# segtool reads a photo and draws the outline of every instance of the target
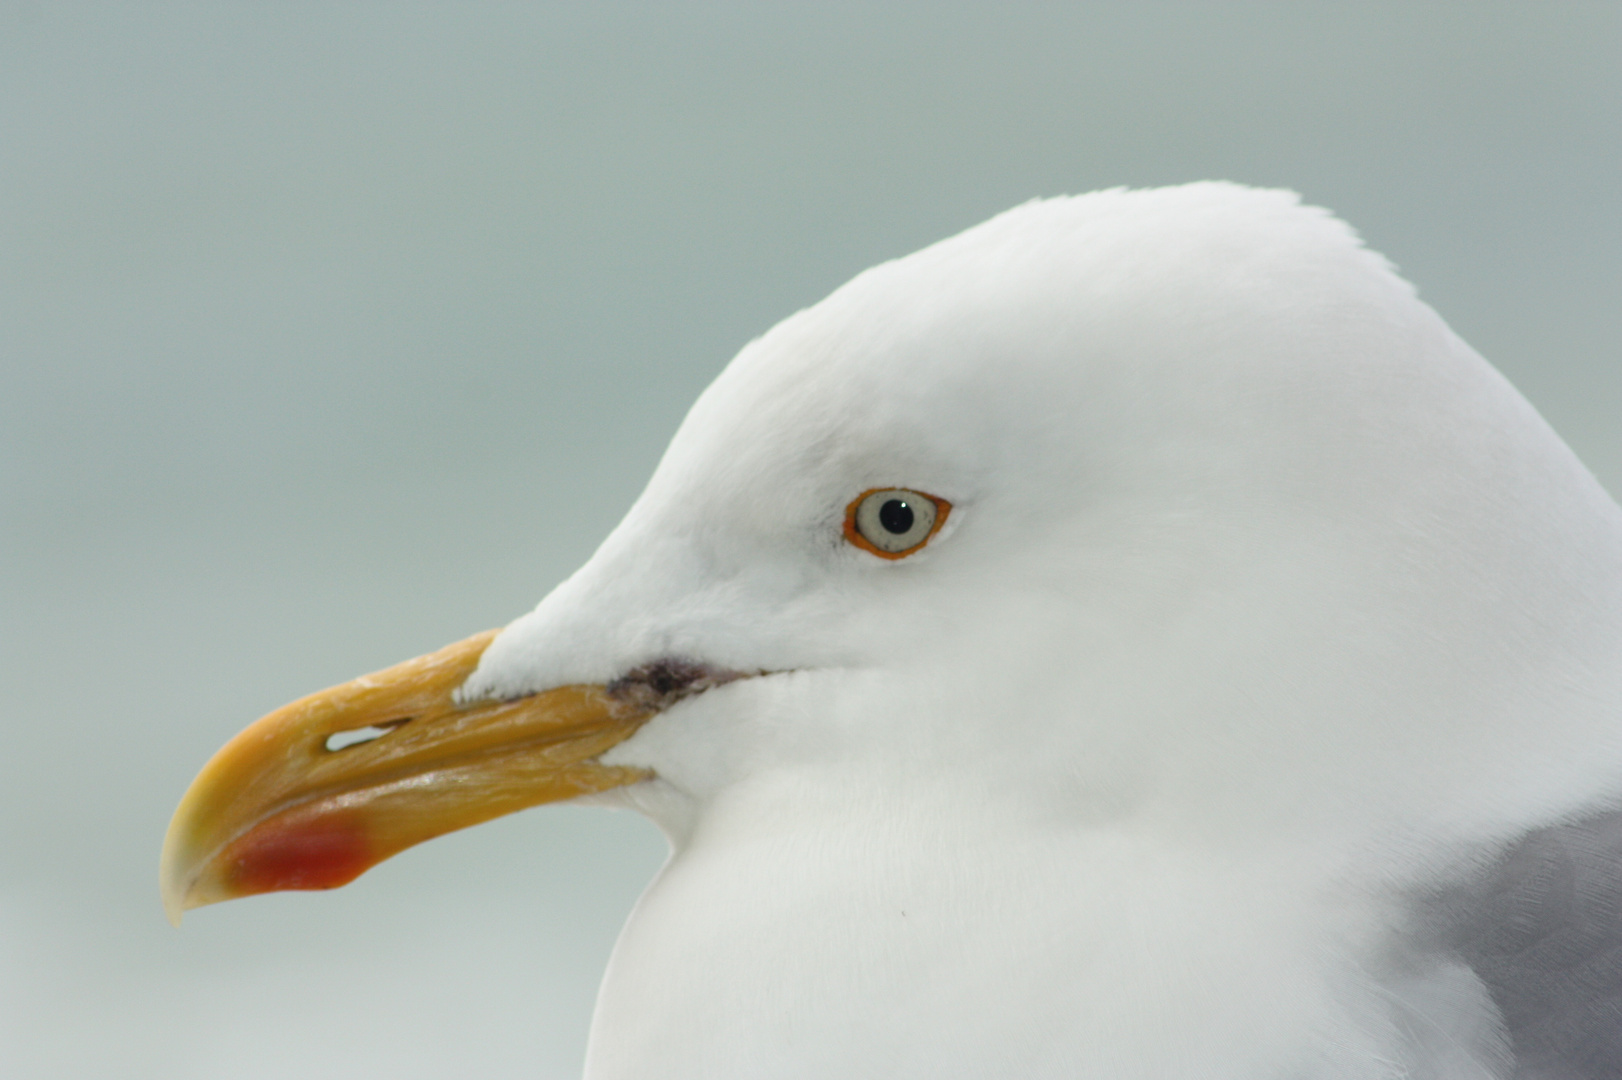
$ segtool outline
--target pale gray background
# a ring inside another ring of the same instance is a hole
[[[531,812],[413,850],[338,893],[261,898],[194,913],[180,932],[162,922],[155,884],[160,839],[173,806],[197,767],[240,726],[288,699],[516,617],[581,561],[628,506],[692,398],[745,341],[867,266],[943,237],[1031,196],[1214,177],[1295,188],[1346,217],[1541,408],[1615,492],[1622,480],[1622,4],[879,6],[440,6],[128,3],[0,6],[0,1074],[10,1077],[568,1077],[578,1069],[594,988],[619,923],[663,857],[663,840],[639,818],[571,807]]]

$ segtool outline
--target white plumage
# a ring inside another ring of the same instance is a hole
[[[333,887],[412,842],[582,790],[645,811],[668,831],[674,853],[625,928],[600,995],[586,1071],[591,1078],[1006,1077],[1615,1080],[1622,1065],[1622,513],[1531,408],[1341,223],[1285,194],[1211,183],[1032,203],[856,280],[748,346],[696,404],[642,497],[589,563],[520,621],[273,712],[226,745],[183,798],[164,846],[162,887],[170,911],[274,889]]]

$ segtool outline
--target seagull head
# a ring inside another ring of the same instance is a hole
[[[1047,1015],[1056,1031],[1117,1009],[1097,987],[1038,994],[1058,965],[1132,984],[1118,938],[1144,903],[1186,927],[1187,965],[1211,950],[1210,910],[1249,948],[1269,930],[1280,951],[1322,942],[1331,881],[1362,897],[1424,881],[1445,860],[1605,790],[1621,776],[1613,719],[1592,704],[1590,667],[1616,645],[1622,578],[1617,509],[1526,403],[1340,221],[1286,193],[1210,183],[1032,202],[913,255],[875,267],[746,346],[694,405],[639,499],[586,565],[508,627],[290,705],[247,729],[205,768],[177,812],[164,848],[164,893],[169,912],[271,889],[334,887],[417,841],[542,802],[581,797],[635,806],[666,829],[676,853],[625,934],[600,1009],[594,1061],[632,1075],[681,1030],[787,1003],[860,1027],[860,1004],[881,992],[925,1029],[950,1002]],[[1321,980],[1294,969],[1270,1014],[1331,1009]],[[720,957],[725,974],[697,1004],[673,1004],[671,976]],[[951,942],[957,968],[935,967],[915,941]],[[776,1019],[755,1030],[793,1041],[796,1021]],[[818,913],[841,912],[845,931],[815,932]],[[820,950],[840,953],[835,976],[807,962]],[[1237,967],[1284,963],[1257,947]],[[985,1001],[988,977],[1013,1003]]]

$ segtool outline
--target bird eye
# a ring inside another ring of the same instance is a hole
[[[895,559],[911,554],[923,546],[944,523],[951,506],[944,500],[906,489],[875,489],[863,493],[848,506],[844,530],[847,540],[866,551],[884,558]]]

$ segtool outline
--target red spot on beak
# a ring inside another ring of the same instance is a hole
[[[346,820],[346,816],[321,818],[294,812],[265,821],[231,844],[225,859],[233,891],[242,896],[281,890],[319,890],[337,888],[352,881],[377,861],[357,821]]]

